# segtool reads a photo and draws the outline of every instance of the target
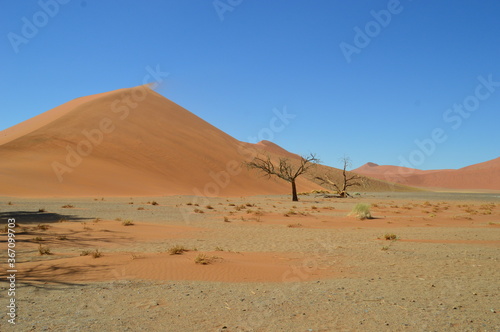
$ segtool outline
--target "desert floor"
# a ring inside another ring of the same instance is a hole
[[[300,202],[291,202],[289,196],[263,196],[219,198],[203,198],[188,196],[156,197],[19,199],[4,197],[0,203],[1,231],[0,236],[2,331],[456,331],[500,331],[500,194],[421,193],[363,193],[352,198],[329,198],[316,194],[300,195]],[[8,303],[6,222],[8,218],[16,218],[16,326],[11,325],[5,312]],[[348,214],[357,203],[371,204],[372,219],[360,220]],[[173,256],[168,251],[177,245],[187,250]]]

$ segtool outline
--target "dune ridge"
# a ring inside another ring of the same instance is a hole
[[[354,170],[355,173],[374,178],[410,186],[437,189],[476,190],[500,190],[500,156],[499,158],[457,169],[427,170],[421,170],[399,166],[383,165],[379,165],[372,163],[368,163]]]

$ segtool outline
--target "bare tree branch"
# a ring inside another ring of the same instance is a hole
[[[351,165],[351,161],[348,157],[344,157],[340,160],[343,162],[343,171],[342,169],[343,180],[340,186],[329,178],[328,175],[321,176],[317,176],[314,178],[322,182],[322,184],[327,184],[334,187],[340,197],[350,196],[348,192],[347,193],[347,188],[353,186],[359,186],[363,184],[357,180],[362,180],[362,177],[355,174],[349,176],[346,170]]]
[[[256,157],[250,162],[246,162],[246,167],[259,170],[269,177],[276,176],[292,184],[292,201],[298,201],[298,196],[297,196],[295,180],[301,175],[305,173],[320,160],[313,154],[309,155],[301,158],[298,166],[294,166],[295,163],[288,158],[280,158],[276,168],[272,161],[270,155],[263,157]]]

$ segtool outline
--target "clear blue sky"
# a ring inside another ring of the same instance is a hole
[[[170,74],[157,91],[239,140],[250,141],[254,137],[269,138],[270,129],[280,129],[272,133],[272,141],[299,155],[315,151],[325,164],[338,167],[340,157],[350,155],[354,169],[369,161],[381,164],[400,165],[403,158],[419,169],[457,168],[500,157],[500,82],[500,54],[500,2],[496,0],[471,1],[392,0],[370,1],[320,0],[316,1],[278,0],[274,1],[254,0],[188,0],[112,1],[84,0],[44,0],[39,1],[2,1],[0,15],[0,90],[1,130],[9,127],[77,97],[143,84],[149,66]],[[274,109],[282,111],[295,115],[284,127],[273,121]],[[467,109],[453,111],[453,106],[468,103]],[[485,86],[477,77],[494,82]],[[435,128],[441,129],[430,144]],[[28,26],[37,23],[37,32]],[[419,147],[414,140],[427,143]]]

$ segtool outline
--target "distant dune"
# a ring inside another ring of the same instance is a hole
[[[355,173],[374,178],[401,184],[411,186],[438,189],[477,190],[500,190],[500,156],[499,158],[458,169],[432,170],[425,171],[416,169],[386,165],[379,165],[372,163],[368,163],[354,170]]]
[[[254,170],[248,170],[242,165],[258,153],[270,153],[274,158],[283,157],[299,159],[298,155],[289,152],[273,143],[265,141],[254,144],[240,142],[183,108],[145,86],[140,86],[75,99],[17,125],[0,132],[0,195],[5,196],[135,196],[173,195],[236,196],[263,194],[286,194],[290,192],[290,185],[282,180],[268,179]],[[359,190],[404,190],[381,181],[367,179]],[[310,191],[314,189],[324,189],[317,183],[304,177],[299,179],[297,186],[299,191]],[[338,169],[321,166],[322,171],[340,174]]]

